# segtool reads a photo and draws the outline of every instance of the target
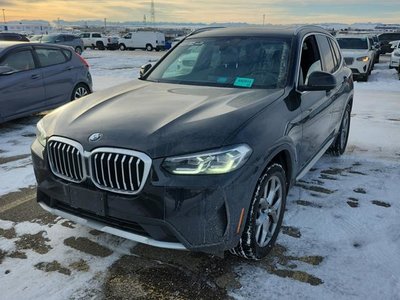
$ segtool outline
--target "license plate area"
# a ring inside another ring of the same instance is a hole
[[[106,202],[107,194],[102,192],[97,191],[93,191],[88,189],[82,188],[78,186],[74,186],[70,185],[70,203],[71,207],[81,209],[95,214],[101,216],[106,216],[107,200]]]

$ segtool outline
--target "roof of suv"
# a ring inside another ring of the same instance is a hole
[[[315,26],[295,26],[293,27],[270,28],[266,27],[242,27],[220,28],[205,28],[194,32],[191,36],[200,37],[215,37],[238,36],[266,36],[285,37],[290,38],[292,37],[301,31],[311,31],[316,32],[329,33],[321,27]]]

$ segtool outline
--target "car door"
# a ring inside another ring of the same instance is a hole
[[[1,74],[0,77],[0,114],[3,119],[8,119],[14,116],[25,114],[38,111],[45,106],[45,99],[43,81],[42,75],[40,71],[37,67],[31,47],[19,47],[6,52],[0,59],[0,67],[7,68],[11,71]]]
[[[41,68],[45,90],[45,96],[48,106],[51,107],[70,101],[72,92],[76,78],[76,73],[74,70],[74,66],[70,63],[71,59],[63,52],[67,51],[57,47],[35,46],[35,52],[38,58]]]
[[[300,168],[304,168],[327,144],[332,139],[333,135],[332,116],[331,117],[332,107],[332,98],[330,94],[325,91],[308,91],[304,92],[300,92],[302,117],[302,141],[299,153]],[[307,85],[309,75],[313,72],[323,70],[323,66],[324,52],[320,53],[320,47],[317,42],[316,35],[309,35],[303,40],[298,85]]]

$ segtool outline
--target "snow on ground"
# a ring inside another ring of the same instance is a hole
[[[83,53],[83,57],[88,61],[93,75],[94,89],[98,91],[134,79],[138,78],[140,69],[140,67],[148,63],[154,64],[160,57],[167,52],[149,52],[141,50],[118,52],[110,51],[94,51],[88,50]]]
[[[226,275],[231,275],[238,283],[227,288],[229,295],[237,299],[291,299],[296,298],[319,299],[400,299],[400,162],[400,83],[393,70],[388,69],[387,56],[376,67],[367,83],[355,83],[355,95],[348,151],[341,157],[324,156],[308,174],[290,192],[282,231],[273,252],[266,260],[258,262],[246,262],[227,258],[224,266],[229,270]],[[14,121],[0,126],[0,284],[2,288],[0,299],[36,299],[42,297],[49,299],[85,299],[102,297],[105,283],[114,273],[109,274],[111,265],[135,251],[135,243],[107,234],[99,234],[83,226],[77,225],[60,218],[53,219],[43,216],[27,203],[27,209],[34,217],[23,217],[5,212],[11,193],[35,184],[29,153],[29,146],[33,138],[37,116]],[[141,65],[159,58],[162,53],[140,51],[87,51],[83,54],[91,65],[95,91],[136,78]],[[159,256],[154,259],[162,265],[171,263],[167,258],[171,252],[161,250]],[[157,281],[153,282],[146,277],[146,283],[153,291],[160,288]],[[179,290],[172,294],[185,299],[185,291]],[[20,198],[34,191],[28,189],[20,192]],[[196,285],[200,279],[195,276],[189,284]],[[176,251],[172,254],[179,258],[184,254]],[[206,285],[210,285],[212,278],[205,277]],[[123,282],[111,281],[117,286],[124,286]],[[153,248],[148,247],[146,251],[153,256]],[[186,270],[186,265],[180,265],[179,270]],[[188,265],[192,261],[182,260]],[[143,290],[133,290],[140,294]],[[210,267],[214,260],[209,259]]]

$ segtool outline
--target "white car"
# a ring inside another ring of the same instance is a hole
[[[397,44],[393,47],[394,49],[392,53],[391,52],[391,57],[389,65],[389,68],[394,68],[399,69],[400,63],[400,41],[397,41]]]
[[[374,55],[373,44],[372,46],[367,36],[349,36],[338,36],[337,39],[346,63],[351,69],[353,73],[354,78],[363,81],[367,81],[373,67]]]
[[[119,39],[119,48],[122,52],[127,49],[143,49],[148,51],[157,50],[155,51],[165,50],[165,37],[164,33],[159,32],[145,31],[138,31],[136,32],[131,32],[127,34],[122,38]]]
[[[105,49],[114,50],[118,49],[119,46],[117,37],[108,37],[103,35],[103,34],[96,32],[88,32],[80,34],[80,38],[83,40],[85,48],[89,48],[103,50]]]

